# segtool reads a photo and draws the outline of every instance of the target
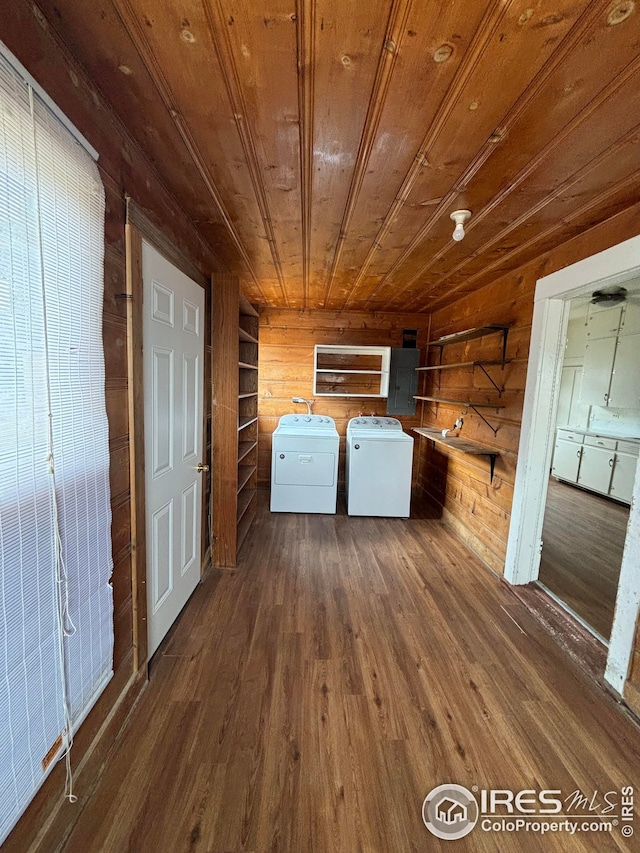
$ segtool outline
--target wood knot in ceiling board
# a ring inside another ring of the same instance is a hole
[[[433,58],[436,63],[440,63],[444,62],[449,59],[452,55],[454,51],[454,47],[450,43],[445,43],[440,46],[434,51]]]
[[[610,26],[618,25],[624,21],[634,12],[635,4],[634,0],[616,0],[616,2],[612,3],[607,12],[607,24]]]
[[[558,14],[552,14],[547,16],[533,26],[536,28],[542,28],[560,23],[564,20],[564,15]]]
[[[534,14],[534,10],[532,8],[528,8],[521,14],[518,20],[518,24],[522,26],[528,22]]]

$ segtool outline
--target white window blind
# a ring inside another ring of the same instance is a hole
[[[0,56],[0,710],[0,840],[1,844],[53,765],[69,747],[75,730],[112,675],[113,638],[108,435],[105,408],[102,326],[104,237],[104,193],[95,163],[1,51]]]

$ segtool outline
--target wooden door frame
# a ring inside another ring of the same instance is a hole
[[[558,401],[570,299],[590,293],[594,287],[621,284],[640,275],[640,235],[538,280],[535,293],[533,319],[517,467],[504,577],[510,584],[525,584],[538,579],[541,536]],[[632,654],[640,599],[640,580],[631,565],[640,565],[640,463],[639,459],[622,563],[605,676],[613,688],[622,695]]]
[[[148,658],[147,609],[145,458],[143,340],[143,288],[142,245],[143,239],[182,272],[202,287],[205,292],[205,308],[207,304],[209,281],[158,228],[146,216],[131,198],[127,197],[127,212],[125,230],[126,272],[128,387],[131,518],[132,597],[133,611],[133,672],[146,667]],[[203,487],[203,525],[201,529],[201,576],[204,564],[204,545],[207,529],[204,525],[206,501]],[[206,382],[203,406],[202,442],[204,448],[208,403]],[[208,326],[205,322],[204,357],[206,361]]]

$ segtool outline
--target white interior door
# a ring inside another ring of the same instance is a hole
[[[200,580],[202,476],[198,469],[202,451],[203,379],[204,342],[204,290],[166,260],[151,246],[143,241],[143,335],[147,568],[148,642],[150,656],[155,651]]]

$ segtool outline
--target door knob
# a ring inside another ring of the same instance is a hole
[[[203,472],[207,472],[211,469],[209,469],[209,465],[203,464],[205,463],[200,462],[197,466],[196,470],[201,473]]]

